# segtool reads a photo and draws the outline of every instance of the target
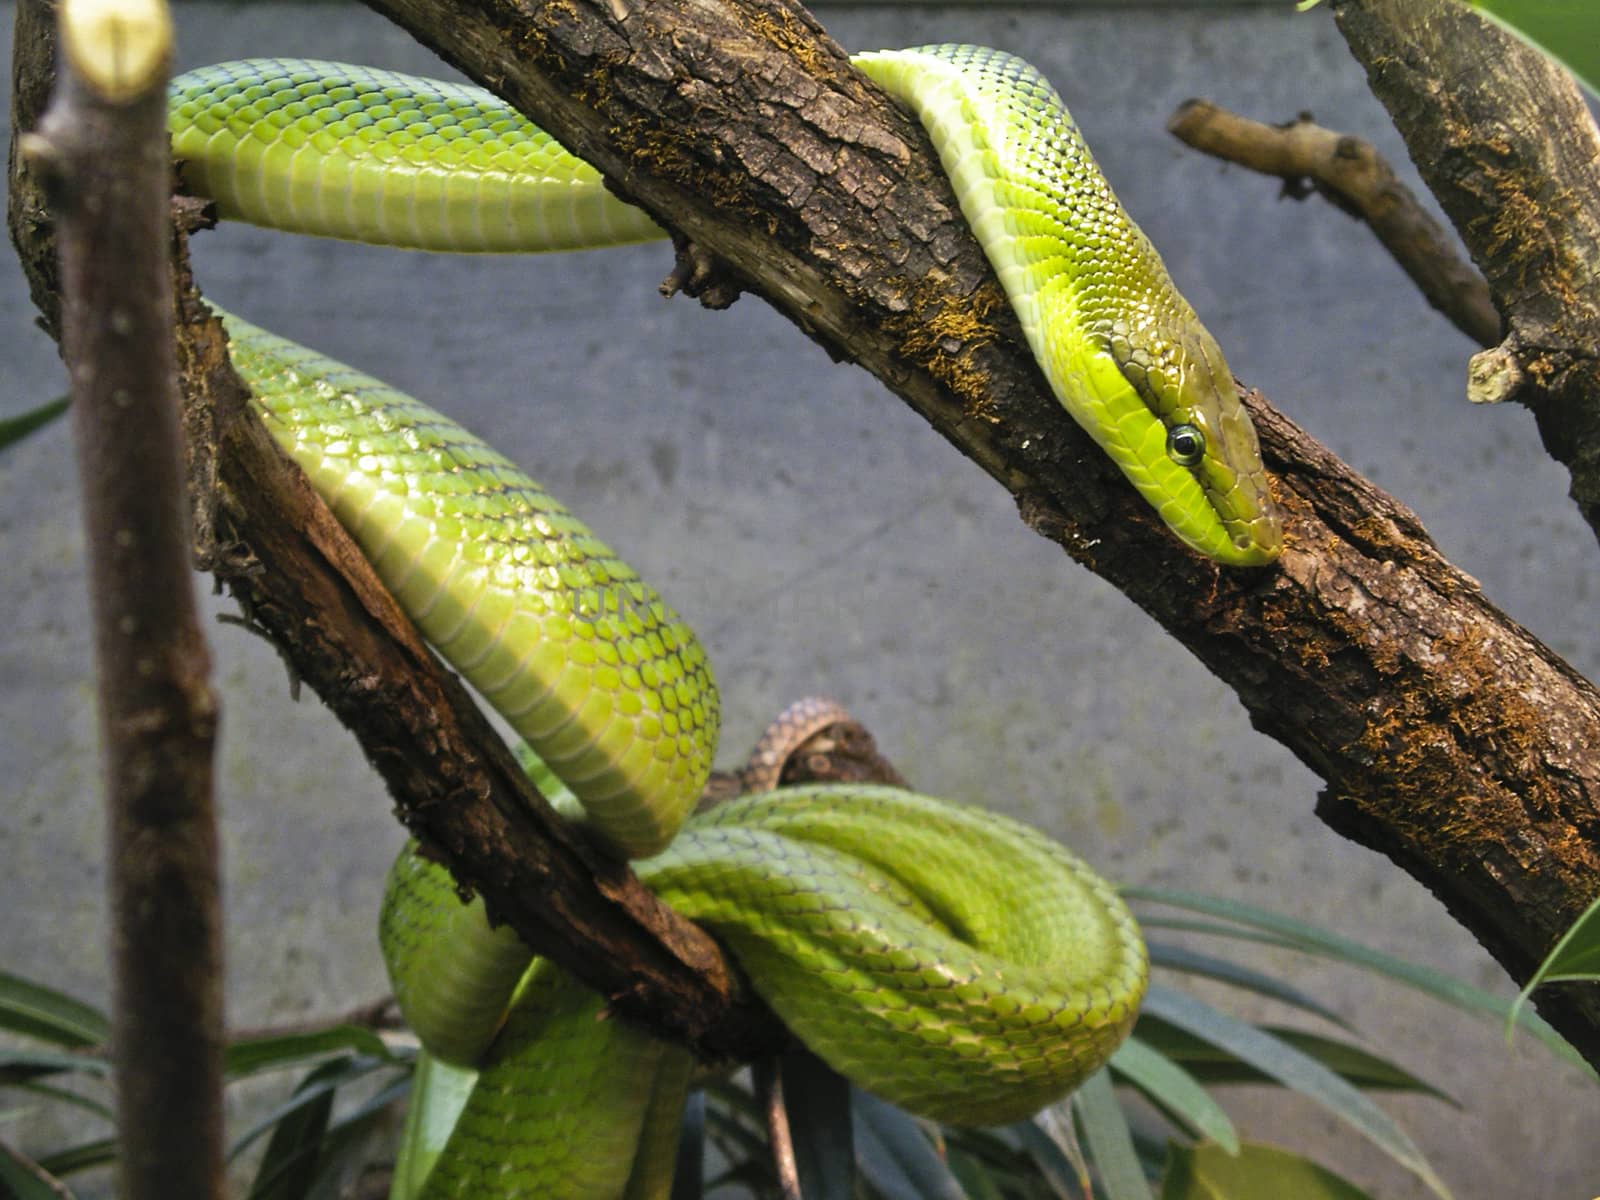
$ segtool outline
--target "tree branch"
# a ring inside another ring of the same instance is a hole
[[[354,733],[386,783],[407,826],[445,858],[464,885],[483,895],[492,915],[608,997],[619,1013],[691,1046],[707,1059],[743,1059],[769,1052],[786,1036],[765,1008],[742,986],[734,968],[710,937],[660,904],[626,869],[597,853],[548,808],[462,685],[433,657],[346,534],[249,410],[247,393],[228,363],[221,326],[201,304],[187,269],[186,237],[199,206],[180,205],[175,290],[178,360],[189,453],[188,473],[195,514],[195,558],[230,588],[248,615],[279,647],[298,679],[308,683]],[[54,272],[54,224],[36,173],[20,159],[12,165],[11,233],[48,329],[60,328],[60,299]],[[36,126],[54,53],[43,0],[22,0],[16,44],[14,118],[23,131]]]
[[[1571,494],[1590,526],[1600,535],[1600,280],[1593,267],[1600,253],[1600,134],[1574,81],[1562,68],[1456,0],[1337,0],[1333,7],[1340,30],[1406,142],[1410,155],[1486,278],[1507,332],[1499,346],[1476,355],[1469,370],[1469,393],[1476,401],[1518,400],[1534,412],[1547,451],[1571,471]]]
[[[781,0],[559,0],[378,0],[378,6],[476,78],[511,98],[663,221],[722,262],[729,277],[764,296],[832,354],[868,368],[1016,496],[1025,521],[1122,589],[1240,693],[1258,727],[1280,739],[1326,780],[1318,811],[1333,826],[1389,855],[1427,884],[1519,980],[1585,906],[1600,875],[1600,694],[1484,599],[1473,581],[1441,559],[1414,517],[1249,393],[1290,537],[1283,563],[1271,571],[1223,571],[1177,544],[1049,395],[925,141],[907,117],[858,77],[803,10]],[[396,747],[374,755],[389,779],[440,770],[450,790],[518,822],[494,800],[486,775],[504,774],[491,750],[455,760],[456,736],[394,717]],[[1540,1010],[1594,1062],[1600,1062],[1600,998],[1573,987],[1540,991]],[[484,837],[449,835],[454,820],[404,804],[409,818],[435,821],[453,864],[475,883],[502,881],[524,849],[520,843],[489,867]],[[366,676],[353,673],[344,685],[352,711],[424,686],[396,678],[362,693]],[[371,625],[365,594],[339,582],[326,610]],[[181,330],[194,363],[218,361],[214,328],[196,323]],[[429,685],[421,703],[441,706],[431,720],[448,723],[455,700]],[[424,736],[403,771],[387,769],[418,733]],[[227,488],[232,504],[256,504],[243,488]]]
[[[117,7],[63,3],[60,13],[64,65],[49,111],[17,151],[46,182],[59,223],[62,346],[69,374],[88,552],[105,766],[113,987],[111,1048],[116,1071],[120,1193],[134,1200],[201,1200],[222,1195],[222,918],[212,776],[216,707],[188,564],[170,286],[166,107],[170,22],[163,0],[128,0]]]
[[[1269,125],[1242,117],[1204,99],[1188,99],[1168,120],[1167,130],[1194,149],[1284,180],[1283,194],[1300,200],[1314,190],[1345,212],[1363,221],[1417,286],[1430,305],[1481,346],[1491,346],[1500,339],[1500,321],[1483,278],[1459,256],[1445,230],[1420,203],[1371,144],[1362,139],[1320,127],[1306,115],[1284,125]]]
[[[1289,549],[1275,571],[1221,571],[1175,544],[1048,394],[924,139],[899,110],[861,80],[806,12],[784,0],[516,3],[511,0],[370,0],[444,57],[515,103],[606,174],[614,186],[723,264],[837,357],[864,365],[1016,495],[1025,521],[1117,585],[1238,691],[1258,727],[1280,740],[1327,781],[1317,811],[1334,828],[1385,853],[1432,889],[1517,979],[1523,979],[1593,895],[1600,875],[1600,695],[1557,657],[1486,601],[1474,582],[1442,559],[1414,517],[1250,393],[1289,532]],[[1539,992],[1541,1011],[1594,1062],[1600,1063],[1600,998],[1575,987]]]

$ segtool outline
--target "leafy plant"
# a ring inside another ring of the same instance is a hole
[[[0,452],[52,422],[65,412],[69,403],[68,398],[63,396],[13,417],[0,418]]]
[[[1507,1017],[1506,1030],[1508,1042],[1514,1032],[1515,1024],[1524,1011],[1523,1006],[1535,988],[1547,983],[1562,982],[1600,982],[1600,896],[1598,896],[1558,942],[1512,1003]]]
[[[1404,1092],[1456,1103],[1440,1089],[1357,1043],[1346,1020],[1286,980],[1222,953],[1203,952],[1169,940],[1176,933],[1287,950],[1367,971],[1480,1017],[1513,1022],[1569,1062],[1583,1062],[1539,1017],[1465,983],[1275,913],[1221,898],[1167,889],[1131,888],[1159,972],[1132,1038],[1068,1101],[1028,1121],[1000,1129],[949,1129],[914,1117],[859,1090],[803,1051],[786,1056],[780,1068],[794,1158],[808,1200],[1052,1200],[1141,1200],[1295,1195],[1313,1200],[1358,1200],[1364,1193],[1332,1171],[1291,1150],[1243,1139],[1217,1093],[1230,1084],[1269,1084],[1300,1094],[1353,1128],[1442,1197],[1449,1194],[1427,1159],[1372,1094]],[[352,1024],[235,1041],[225,1055],[230,1084],[273,1072],[300,1071],[290,1094],[233,1138],[230,1160],[264,1143],[249,1193],[253,1200],[329,1197],[363,1159],[386,1111],[408,1091],[415,1056],[410,1043]],[[0,1028],[39,1047],[0,1053],[0,1086],[39,1104],[63,1105],[89,1118],[94,1132],[33,1162],[0,1142],[0,1194],[30,1200],[72,1196],[63,1179],[113,1161],[117,1151],[107,1099],[106,1017],[97,1009],[42,985],[0,972]],[[685,1113],[676,1200],[707,1196],[781,1196],[782,1177],[769,1144],[766,1070],[709,1082]],[[1200,976],[1337,1027],[1333,1035],[1241,1020],[1190,995],[1167,978]],[[1597,903],[1551,957],[1552,979],[1593,969],[1600,908]]]
[[[64,1181],[90,1169],[114,1163],[118,1152],[109,1093],[111,1066],[106,1046],[110,1023],[102,1011],[46,986],[0,971],[0,1030],[38,1044],[38,1048],[0,1050],[0,1091],[18,1094],[23,1105],[0,1109],[0,1197],[18,1200],[60,1200],[73,1194]],[[392,1104],[407,1092],[414,1053],[406,1040],[388,1040],[369,1029],[353,1025],[332,1025],[321,1029],[242,1039],[226,1048],[225,1071],[230,1085],[275,1071],[306,1070],[289,1097],[256,1120],[232,1141],[228,1160],[238,1159],[262,1138],[268,1139],[248,1194],[252,1200],[283,1200],[334,1194],[324,1190],[365,1153],[366,1142]],[[32,1160],[11,1147],[3,1135],[3,1124],[46,1104],[64,1107],[86,1119],[88,1135]]]

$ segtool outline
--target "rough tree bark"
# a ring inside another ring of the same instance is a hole
[[[860,79],[806,13],[786,0],[558,0],[377,0],[373,3],[465,71],[500,92],[601,168],[620,190],[717,260],[727,277],[762,295],[831,353],[868,368],[1016,496],[1025,521],[1121,588],[1239,693],[1259,728],[1280,740],[1326,780],[1317,811],[1339,831],[1386,853],[1428,887],[1521,980],[1593,895],[1600,876],[1600,693],[1486,601],[1474,582],[1442,559],[1412,515],[1270,409],[1258,394],[1248,394],[1287,521],[1289,548],[1273,570],[1222,571],[1176,544],[1049,396],[924,140],[905,115]],[[1593,1062],[1600,1063],[1600,996],[1569,986],[1539,993],[1540,1010]],[[481,847],[469,841],[447,850],[469,879]],[[426,808],[401,797],[409,821],[426,820]],[[400,749],[368,746],[380,765]]]
[[[1334,828],[1388,855],[1433,890],[1515,977],[1521,980],[1600,887],[1600,695],[1561,660],[1489,604],[1471,579],[1444,562],[1414,518],[1251,395],[1289,529],[1290,547],[1278,569],[1261,573],[1220,571],[1171,542],[1048,396],[919,131],[851,72],[843,54],[799,6],[779,0],[517,3],[506,0],[371,0],[442,56],[522,107],[665,223],[713,256],[833,353],[869,368],[1017,496],[1025,520],[1125,591],[1239,692],[1258,727],[1281,740],[1326,780],[1317,811]],[[1587,988],[1547,990],[1540,1008],[1593,1062],[1600,1062],[1600,998]]]
[[[1474,400],[1517,400],[1533,411],[1548,452],[1571,471],[1571,494],[1589,525],[1600,535],[1600,272],[1600,134],[1577,86],[1563,69],[1455,0],[1336,0],[1333,8],[1340,30],[1407,144],[1411,157],[1486,278],[1507,332],[1499,345],[1472,358],[1469,383]]]

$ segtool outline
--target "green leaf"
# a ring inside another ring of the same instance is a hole
[[[1544,983],[1600,980],[1600,896],[1599,895],[1558,942],[1512,1003],[1507,1014],[1505,1034],[1508,1044],[1512,1038],[1517,1017],[1534,989]]]
[[[801,1194],[809,1200],[852,1200],[855,1193],[855,1158],[850,1083],[807,1050],[798,1049],[781,1055],[779,1068],[784,1108],[787,1114]]]
[[[39,1164],[30,1161],[0,1142],[0,1195],[7,1200],[72,1200],[72,1193]]]
[[[0,451],[6,448],[53,421],[66,411],[70,398],[62,396],[15,417],[0,419]]]
[[[381,1037],[372,1030],[352,1025],[343,1025],[307,1033],[269,1036],[237,1041],[226,1047],[223,1070],[231,1080],[267,1071],[291,1069],[304,1066],[333,1054],[347,1052],[387,1061],[400,1061]]]
[[[1178,946],[1156,942],[1147,943],[1152,965],[1210,978],[1269,997],[1313,1013],[1335,1024],[1349,1028],[1349,1024],[1343,1017],[1294,986],[1258,971],[1227,960]]]
[[[1037,1118],[1008,1127],[1016,1133],[1024,1150],[1041,1176],[1060,1200],[1078,1200],[1091,1194],[1091,1182],[1087,1164],[1079,1147],[1074,1140],[1064,1147],[1039,1124]]]
[[[1465,0],[1469,5],[1566,68],[1594,95],[1600,96],[1600,11],[1593,0]]]
[[[79,1048],[103,1044],[109,1038],[109,1020],[100,1011],[63,993],[0,970],[0,1028],[67,1048]]]
[[[391,1062],[365,1056],[334,1059],[316,1070],[316,1082],[303,1084],[288,1100],[272,1109],[238,1138],[228,1152],[227,1161],[232,1162],[250,1145],[286,1118],[308,1105],[319,1103],[322,1096],[380,1069],[393,1067]]]
[[[1007,1195],[1002,1187],[1001,1180],[976,1158],[952,1146],[949,1158],[950,1166],[970,1200],[1007,1200]]]
[[[478,1072],[441,1062],[424,1051],[419,1053],[411,1077],[411,1099],[407,1107],[389,1200],[411,1200],[420,1193],[476,1083]]]
[[[1071,1107],[1077,1115],[1086,1148],[1099,1177],[1105,1200],[1151,1200],[1151,1193],[1140,1164],[1126,1116],[1116,1099],[1108,1071],[1103,1067],[1085,1080],[1071,1097]]]
[[[276,1123],[249,1193],[249,1200],[301,1200],[317,1175],[319,1153],[332,1115],[334,1091],[319,1090],[309,1102],[294,1108]],[[343,1064],[334,1061],[322,1065],[310,1072],[296,1089],[297,1096],[342,1070]]]
[[[1171,1059],[1137,1037],[1131,1037],[1115,1052],[1109,1063],[1112,1070],[1133,1085],[1173,1120],[1203,1139],[1214,1141],[1230,1153],[1238,1151],[1239,1141],[1236,1129],[1225,1111],[1195,1077]]]
[[[734,1170],[745,1169],[746,1174],[756,1173],[763,1183],[772,1183],[771,1156],[765,1133],[765,1126],[751,1093],[729,1081],[715,1079],[707,1082],[707,1136],[729,1162],[737,1165]],[[713,1180],[707,1183],[707,1192],[713,1192],[724,1181]]]
[[[108,1076],[112,1070],[107,1058],[94,1054],[75,1054],[58,1051],[0,1050],[0,1084],[24,1081],[40,1076],[61,1073],[80,1073],[96,1076]]]
[[[114,1137],[102,1137],[57,1151],[41,1159],[40,1166],[53,1175],[63,1177],[76,1172],[106,1165],[115,1161],[119,1150],[119,1145]]]
[[[324,1063],[306,1075],[289,1102],[279,1108],[276,1123],[262,1123],[274,1130],[249,1194],[251,1200],[330,1200],[341,1193],[340,1180],[353,1161],[366,1156],[360,1147],[386,1109],[404,1096],[412,1085],[410,1072],[401,1074],[343,1116],[332,1120],[336,1089],[356,1077],[344,1059]],[[239,1141],[230,1155],[235,1154],[260,1132],[259,1128]]]
[[[373,1142],[374,1136],[382,1136],[387,1120],[386,1110],[405,1096],[411,1084],[408,1073],[389,1084],[344,1116],[332,1121],[322,1143],[317,1174],[306,1194],[306,1200],[342,1200],[349,1195],[348,1181],[374,1158]]]
[[[95,1098],[83,1095],[70,1089],[34,1080],[8,1082],[0,1077],[0,1086],[8,1086],[44,1097],[48,1099],[82,1109],[96,1117],[109,1122],[114,1122],[115,1116],[109,1105]]]
[[[1174,889],[1129,887],[1122,890],[1126,898],[1187,909],[1248,927],[1239,931],[1217,926],[1207,931],[1229,936],[1261,941],[1260,930],[1287,947],[1358,967],[1405,984],[1418,991],[1475,1015],[1504,1019],[1509,1010],[1509,1002],[1443,973],[1385,954],[1310,924],[1233,900]],[[1559,1056],[1594,1077],[1594,1070],[1553,1028],[1529,1011],[1518,1013],[1517,1022]],[[1165,923],[1159,917],[1146,922],[1157,926]]]
[[[1229,1155],[1216,1146],[1171,1146],[1160,1200],[1285,1200],[1369,1200],[1368,1195],[1320,1165],[1287,1151],[1255,1143],[1246,1143],[1237,1155]]]
[[[1428,1095],[1459,1108],[1459,1104],[1453,1097],[1394,1063],[1349,1043],[1298,1030],[1266,1025],[1260,1029],[1313,1058],[1351,1084],[1362,1089],[1414,1092]],[[1271,1078],[1234,1055],[1153,1017],[1141,1022],[1136,1031],[1140,1039],[1185,1068],[1205,1085],[1272,1082]]]
[[[968,1200],[963,1188],[930,1140],[923,1123],[902,1110],[860,1090],[852,1089],[853,1132],[858,1165],[870,1184],[888,1200]]]
[[[1391,1117],[1357,1089],[1309,1055],[1270,1034],[1227,1015],[1194,998],[1159,985],[1150,986],[1143,1010],[1227,1051],[1286,1086],[1314,1100],[1367,1137],[1441,1197],[1450,1196],[1447,1188],[1417,1147]]]
[[[696,1088],[686,1098],[680,1126],[678,1149],[670,1195],[670,1200],[700,1200],[704,1192],[706,1121],[706,1096],[704,1090]]]

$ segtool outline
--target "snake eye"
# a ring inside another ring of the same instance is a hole
[[[1192,467],[1198,464],[1204,456],[1205,448],[1205,439],[1201,430],[1193,425],[1181,424],[1171,428],[1167,434],[1166,450],[1170,458],[1177,464],[1184,467]]]

